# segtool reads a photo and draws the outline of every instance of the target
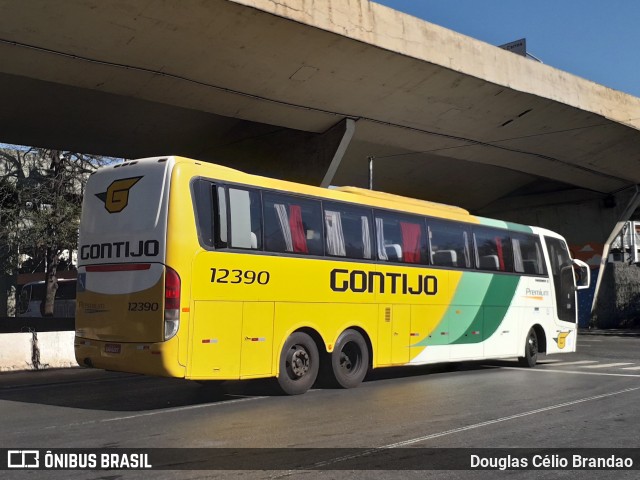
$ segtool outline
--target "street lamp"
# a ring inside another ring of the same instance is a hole
[[[368,157],[369,163],[369,190],[373,190],[373,161],[375,157],[374,156],[370,156]]]

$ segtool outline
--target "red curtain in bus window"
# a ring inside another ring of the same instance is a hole
[[[418,224],[406,222],[400,222],[402,237],[403,261],[410,263],[420,263],[420,246],[421,232],[420,225]]]
[[[293,244],[293,251],[297,253],[308,253],[308,249],[302,220],[301,209],[300,205],[290,205],[289,220]]]
[[[504,271],[505,269],[504,254],[501,237],[495,237],[495,240],[497,248],[497,252],[499,263],[499,269],[500,271]]]

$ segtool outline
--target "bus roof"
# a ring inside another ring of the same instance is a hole
[[[350,186],[346,186],[344,187],[337,187],[335,190],[357,195],[373,198],[396,203],[396,204],[401,203],[422,208],[442,210],[443,213],[448,214],[454,213],[460,215],[469,215],[469,212],[463,208],[440,203],[406,197],[394,194]]]
[[[352,186],[325,188],[283,180],[246,173],[232,168],[211,163],[177,156],[173,158],[177,164],[192,164],[203,167],[207,170],[206,174],[218,179],[251,185],[282,190],[293,193],[314,196],[372,206],[399,210],[419,214],[426,214],[446,218],[454,218],[460,220],[473,221],[469,212],[462,208],[454,206],[377,191],[374,191]]]
[[[189,175],[210,177],[211,179],[282,191],[290,193],[318,197],[326,199],[347,202],[355,204],[387,209],[471,223],[478,223],[482,225],[531,233],[531,226],[474,215],[464,208],[377,191],[351,186],[326,188],[304,184],[246,173],[237,169],[208,162],[170,155],[138,159],[120,164],[103,167],[100,170],[120,167],[126,165],[158,163],[163,163],[170,159],[177,165],[193,167]]]

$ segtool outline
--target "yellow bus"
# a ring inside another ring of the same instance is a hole
[[[589,267],[571,258],[565,240],[552,231],[475,216],[461,208],[351,187],[326,189],[251,175],[225,167],[178,157],[160,157],[131,161],[102,168],[90,177],[85,193],[79,237],[75,351],[79,365],[118,371],[201,380],[232,380],[274,377],[285,394],[304,394],[319,378],[344,388],[358,386],[370,368],[517,357],[524,366],[534,367],[539,353],[575,352],[577,328],[576,290],[589,286]]]

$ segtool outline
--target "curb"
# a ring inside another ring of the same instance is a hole
[[[612,336],[631,337],[640,337],[640,330],[610,329],[605,330],[603,329],[579,329],[578,332],[579,335]]]

